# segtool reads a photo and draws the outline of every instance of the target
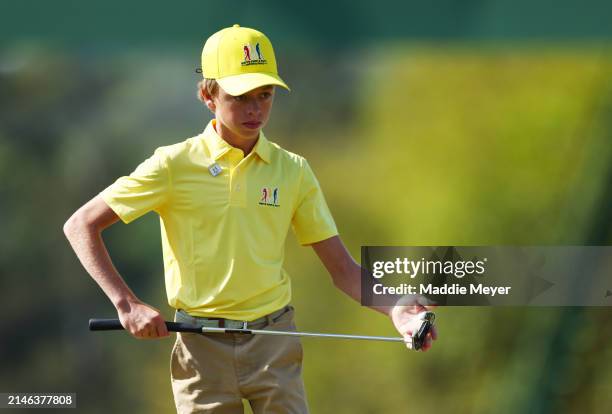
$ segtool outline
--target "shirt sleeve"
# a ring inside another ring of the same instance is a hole
[[[338,234],[336,226],[328,207],[318,181],[306,160],[304,158],[302,168],[303,168],[298,197],[297,204],[292,220],[292,228],[298,240],[301,245],[306,245],[327,239]]]
[[[171,188],[170,175],[167,160],[162,151],[158,148],[151,157],[142,162],[129,176],[122,176],[100,193],[103,199],[116,214],[127,224],[153,210],[158,212],[167,201]]]

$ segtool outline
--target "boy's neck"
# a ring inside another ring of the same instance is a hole
[[[216,118],[213,122],[214,129],[220,137],[230,145],[235,148],[242,150],[245,157],[250,153],[256,144],[259,137],[259,132],[255,138],[246,138],[238,136],[231,131],[227,128],[221,123],[220,123]]]

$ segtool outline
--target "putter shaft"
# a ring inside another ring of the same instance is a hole
[[[232,329],[208,327],[201,327],[202,333],[228,333],[268,335],[289,336],[296,336],[328,338],[344,339],[369,340],[396,342],[404,342],[404,338],[398,337],[366,336],[362,335],[335,334],[317,333],[308,332],[290,331],[261,330],[251,329]]]

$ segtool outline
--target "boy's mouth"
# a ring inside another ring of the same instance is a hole
[[[243,122],[242,124],[246,127],[250,129],[256,129],[260,127],[262,123],[258,121],[249,121],[247,122]]]

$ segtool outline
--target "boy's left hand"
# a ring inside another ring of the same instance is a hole
[[[420,304],[417,297],[410,298],[402,298],[389,314],[395,327],[404,338],[406,342],[406,346],[412,350],[412,334],[417,331],[421,325],[422,321],[419,315],[420,313],[433,310],[436,306],[428,306]],[[431,348],[434,340],[436,340],[438,335],[436,326],[434,324],[431,328],[425,339],[423,346],[421,349],[424,352]],[[413,303],[411,304],[399,304],[401,303]]]

